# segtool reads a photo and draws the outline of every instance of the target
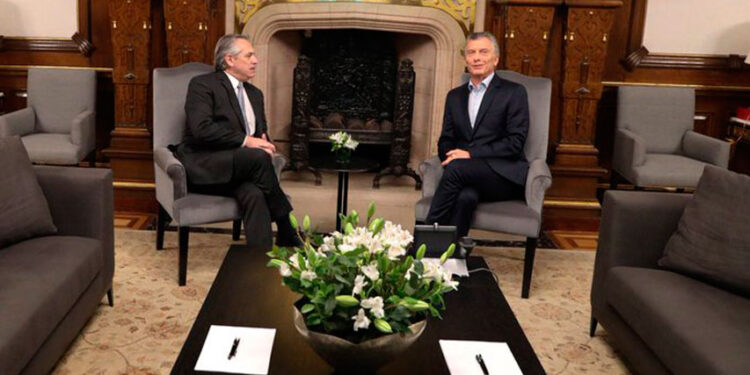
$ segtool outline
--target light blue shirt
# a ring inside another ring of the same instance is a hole
[[[480,105],[489,85],[495,74],[493,73],[480,82],[481,83],[476,88],[470,79],[468,85],[469,91],[468,106],[468,110],[470,121],[472,128],[474,128],[476,119]]]

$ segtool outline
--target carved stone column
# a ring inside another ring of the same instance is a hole
[[[115,86],[115,128],[111,134],[110,147],[102,152],[109,158],[115,181],[115,209],[149,212],[155,209],[153,201],[153,175],[151,135],[147,127],[148,90],[150,79],[150,56],[151,2],[144,0],[109,0],[109,10],[113,55],[113,82]]]
[[[206,47],[209,24],[209,0],[190,1],[180,0],[164,0],[164,7],[166,30],[168,65],[172,67],[181,65],[190,62],[211,62],[211,56],[206,56]]]
[[[502,69],[511,70],[527,75],[534,76],[542,76],[547,58],[552,25],[556,7],[560,5],[563,0],[495,0],[495,6],[500,8],[494,14],[492,27],[487,30],[495,30],[496,37],[501,46]]]
[[[598,151],[594,145],[595,135],[595,124],[597,104],[602,94],[602,79],[609,35],[616,8],[622,5],[621,0],[564,0],[567,9],[563,31],[564,35],[563,52],[563,69],[561,99],[561,119],[559,139],[555,149],[555,158],[551,169],[553,173],[553,184],[547,194],[548,199],[554,202],[560,211],[571,210],[578,210],[577,216],[584,219],[588,216],[593,227],[598,221],[600,207],[596,198],[596,192],[599,179],[607,172],[599,166]]]

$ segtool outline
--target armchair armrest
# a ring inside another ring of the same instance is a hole
[[[87,154],[93,150],[95,146],[95,112],[88,110],[81,113],[72,120],[71,135],[71,139],[72,143],[81,146],[84,151]]]
[[[646,146],[645,142],[642,137],[635,133],[626,129],[616,129],[613,156],[613,169],[627,177],[629,177],[633,168],[641,165],[645,162]]]
[[[428,159],[427,159],[420,164],[418,168],[422,175],[423,185],[422,194],[423,198],[433,196],[436,190],[443,173],[443,168],[440,160],[438,156],[434,156]]]
[[[667,242],[676,229],[685,207],[692,199],[692,195],[655,192],[607,191],[604,196],[600,229],[599,242],[595,261],[591,295],[592,305],[596,310],[604,300],[601,290],[609,269],[618,266],[628,266],[650,268],[658,268],[657,262],[662,256]]]
[[[541,213],[544,197],[546,190],[551,186],[552,178],[551,173],[547,164],[543,159],[535,159],[531,161],[526,181],[525,192],[526,202],[528,206],[541,215]]]
[[[273,154],[272,161],[272,162],[277,179],[279,179],[281,175],[281,173],[287,162],[287,161],[286,157],[282,154],[277,152]]]
[[[730,148],[730,143],[689,130],[688,130],[683,137],[682,148],[685,155],[692,158],[724,168],[728,167]]]
[[[35,115],[33,108],[28,107],[23,109],[0,116],[0,137],[23,136],[34,131]]]
[[[113,182],[112,171],[108,169],[46,166],[34,166],[35,173],[46,198],[54,223],[58,229],[58,235],[72,235],[93,238],[101,240],[105,266],[105,280],[110,280],[114,270],[114,253]]]
[[[160,196],[159,191],[163,189],[170,189],[172,194],[171,200],[173,201],[181,198],[187,196],[187,180],[185,168],[182,164],[173,154],[170,150],[165,147],[159,147],[154,150],[154,164],[169,177],[169,182],[165,181],[161,181],[158,177],[156,182],[157,196]],[[159,175],[158,170],[156,175]],[[172,186],[167,186],[168,183]]]

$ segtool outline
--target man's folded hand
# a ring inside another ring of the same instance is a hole
[[[454,149],[452,150],[447,152],[446,155],[446,159],[441,163],[442,167],[447,165],[454,160],[459,159],[467,159],[471,158],[471,156],[469,152],[465,150],[461,149]]]
[[[267,152],[269,155],[273,156],[273,154],[276,150],[275,146],[272,143],[268,141],[266,136],[264,133],[261,138],[257,138],[249,136],[247,137],[243,147],[251,148],[255,147],[256,148],[260,148]]]

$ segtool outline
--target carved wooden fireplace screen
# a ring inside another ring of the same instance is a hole
[[[297,65],[294,70],[290,163],[285,170],[308,170],[314,174],[316,184],[321,184],[321,175],[311,164],[311,143],[329,143],[328,136],[339,131],[346,131],[363,145],[382,145],[381,150],[389,149],[387,165],[378,172],[373,180],[373,187],[378,188],[381,177],[388,175],[400,176],[405,175],[415,178],[417,190],[421,188],[421,179],[418,174],[407,166],[410,154],[415,75],[411,59],[405,59],[397,63],[397,55],[392,34],[377,31],[376,30],[317,30],[313,33],[306,31]]]

